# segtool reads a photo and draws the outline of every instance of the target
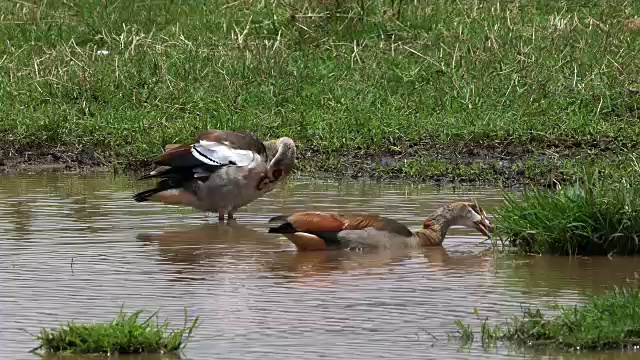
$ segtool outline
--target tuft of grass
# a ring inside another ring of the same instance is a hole
[[[569,159],[586,151],[601,157],[638,150],[640,97],[636,91],[640,72],[640,31],[626,31],[624,21],[640,12],[638,1],[583,1],[578,4],[548,0],[508,3],[498,1],[452,0],[417,1],[357,0],[331,1],[156,1],[54,0],[37,2],[0,2],[1,21],[0,77],[0,133],[4,146],[32,149],[61,146],[96,151],[108,162],[137,163],[155,156],[164,144],[191,141],[197,132],[210,128],[251,130],[263,139],[289,135],[299,143],[302,164],[326,163],[366,150],[365,156],[382,155],[420,160],[419,154],[436,151],[451,157],[503,159],[522,154],[529,159]],[[415,168],[412,164],[393,168],[410,178]],[[443,166],[445,174],[456,169]]]
[[[475,336],[472,329],[470,324],[467,324],[456,318],[455,322],[454,322],[457,328],[457,337],[461,340],[465,342],[469,342],[473,340]]]
[[[640,173],[637,167],[630,172],[624,174],[594,170],[590,168],[583,170],[575,182],[555,190],[537,188],[525,190],[521,193],[505,193],[505,203],[495,213],[499,237],[523,252],[552,255],[630,255],[640,253]]]
[[[43,351],[47,353],[108,354],[118,353],[122,354],[135,353],[167,353],[176,352],[184,348],[198,324],[199,319],[197,316],[189,325],[187,319],[187,312],[185,308],[185,320],[182,328],[168,331],[169,324],[166,320],[161,323],[152,319],[157,316],[158,310],[142,321],[139,321],[142,309],[128,314],[121,309],[113,321],[102,324],[79,324],[71,321],[57,329],[50,329],[42,328],[39,334],[34,337],[41,344],[31,352]]]
[[[558,315],[549,317],[544,315],[540,309],[523,308],[521,315],[507,319],[504,323],[493,326],[488,325],[487,320],[483,322],[480,330],[482,346],[491,346],[499,342],[515,344],[521,346],[548,347],[570,350],[603,350],[640,345],[640,290],[636,288],[617,288],[602,295],[590,295],[583,306],[557,306]],[[474,336],[469,324],[458,320],[454,323],[458,329],[458,336],[464,341],[473,341]]]

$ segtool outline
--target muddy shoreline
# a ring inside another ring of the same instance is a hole
[[[436,183],[456,183],[506,186],[528,184],[543,184],[554,180],[566,180],[568,175],[559,166],[565,160],[612,159],[620,156],[604,142],[593,144],[570,143],[546,144],[541,149],[532,144],[525,146],[503,142],[492,142],[483,144],[422,144],[403,146],[382,153],[363,149],[344,154],[327,154],[317,149],[307,147],[299,149],[296,173],[314,176],[325,176],[342,179],[385,180],[397,180]],[[76,173],[109,172],[140,174],[152,169],[151,160],[120,160],[111,152],[87,147],[71,146],[31,147],[0,147],[0,174],[55,172],[72,172]],[[591,154],[589,158],[584,158],[584,154]]]

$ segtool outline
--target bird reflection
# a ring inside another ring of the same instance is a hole
[[[394,270],[392,265],[405,261],[418,259],[422,258],[426,260],[425,264],[426,270],[439,271],[486,272],[492,270],[492,257],[481,253],[463,254],[451,253],[441,246],[419,249],[371,249],[364,251],[348,251],[344,250],[303,252],[290,251],[271,254],[272,258],[264,262],[265,269],[276,274],[283,279],[296,282],[306,282],[312,279],[317,279],[314,285],[326,285],[331,283],[330,279],[332,275],[362,270],[387,268],[390,272]]]
[[[494,258],[491,251],[473,252],[449,251],[442,247],[424,248],[422,254],[428,262],[430,267],[434,270],[451,270],[465,272],[487,272],[496,270],[492,266]]]
[[[379,249],[367,249],[359,251],[340,250],[305,252],[298,252],[287,242],[263,230],[259,231],[235,222],[229,223],[208,223],[184,229],[170,230],[158,233],[142,233],[137,236],[139,240],[156,247],[162,263],[170,263],[172,272],[176,275],[174,279],[180,281],[202,280],[204,272],[218,271],[233,272],[239,265],[244,271],[255,266],[256,276],[261,272],[267,272],[277,278],[293,281],[305,281],[312,278],[323,283],[335,275],[350,272],[372,269],[387,269],[394,272],[394,264],[423,258],[426,270],[436,271],[447,270],[470,272],[483,272],[491,270],[491,257],[478,253],[465,253],[449,251],[442,247],[432,247],[420,249],[399,248]]]
[[[278,243],[272,241],[266,233],[257,231],[247,226],[232,221],[225,223],[207,223],[184,229],[170,230],[158,233],[141,233],[137,235],[137,239],[149,245],[157,248],[162,263],[171,263],[173,272],[177,275],[176,280],[192,280],[201,279],[203,270],[218,270],[224,263],[228,263],[234,256],[233,250],[243,249],[268,248],[270,243],[274,248],[278,248]]]

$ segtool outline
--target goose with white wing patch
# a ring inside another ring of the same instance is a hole
[[[140,179],[155,178],[161,179],[154,188],[133,195],[136,202],[155,201],[167,204],[188,206],[205,212],[217,212],[220,221],[224,221],[225,213],[230,221],[237,209],[252,202],[275,188],[276,183],[288,175],[295,164],[296,149],[292,140],[285,137],[263,143],[250,133],[219,130],[210,130],[200,134],[193,145],[172,144],[165,147],[165,152],[152,161],[158,168]]]

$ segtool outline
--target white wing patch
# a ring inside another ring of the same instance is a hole
[[[238,166],[249,167],[254,167],[260,159],[259,155],[249,150],[234,149],[226,144],[202,140],[199,143],[192,145],[191,152],[193,156],[204,163],[211,165],[225,165],[234,164]]]

